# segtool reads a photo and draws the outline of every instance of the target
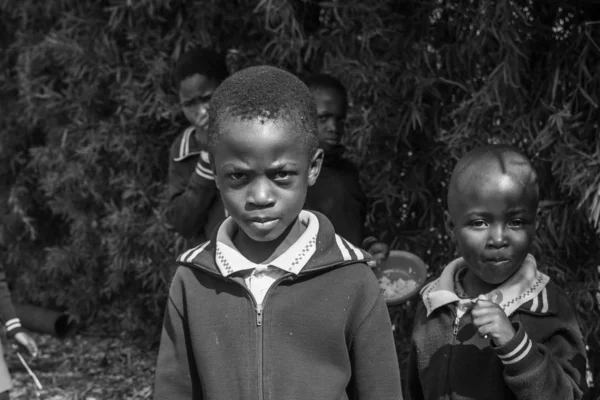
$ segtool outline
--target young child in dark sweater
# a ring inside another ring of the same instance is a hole
[[[166,216],[168,221],[178,233],[189,240],[190,245],[196,245],[206,241],[214,229],[226,217],[224,209],[214,182],[208,154],[206,128],[209,115],[209,104],[212,94],[223,80],[229,75],[224,57],[212,50],[198,46],[183,54],[177,62],[174,73],[174,81],[183,113],[191,125],[175,139],[170,149],[169,164],[169,186],[170,202],[167,209]]]
[[[336,234],[326,216],[303,210],[307,189],[317,180],[323,157],[316,135],[316,110],[309,89],[293,75],[273,67],[249,67],[232,75],[215,92],[211,105],[208,142],[215,182],[230,216],[219,227],[208,242],[186,252],[179,257],[179,266],[171,284],[158,357],[154,397],[161,400],[198,399],[263,399],[267,400],[304,399],[338,400],[361,399],[395,400],[402,399],[399,370],[388,312],[376,279],[367,264],[372,257]]]
[[[324,160],[317,183],[308,189],[307,200],[307,208],[324,213],[332,223],[337,233],[353,244],[366,250],[378,261],[385,259],[389,251],[387,244],[378,240],[365,226],[367,210],[367,199],[359,182],[359,171],[351,161],[344,157],[345,149],[341,142],[345,132],[344,126],[347,114],[348,100],[347,91],[340,81],[330,75],[324,74],[314,74],[304,81],[311,91],[315,100],[317,109],[317,132],[319,140],[319,145],[324,151]]]
[[[573,306],[564,292],[537,268],[535,259],[530,253],[535,233],[538,202],[538,186],[536,173],[527,158],[517,150],[510,147],[498,145],[475,149],[459,160],[452,174],[448,195],[448,209],[445,214],[447,230],[457,244],[461,257],[447,265],[439,278],[425,287],[415,317],[407,390],[409,399],[555,399],[565,400],[581,398],[585,390],[585,347]]]

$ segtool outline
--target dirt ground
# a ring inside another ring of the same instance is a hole
[[[118,338],[108,338],[79,335],[69,339],[61,340],[45,335],[31,334],[36,339],[41,354],[34,360],[22,350],[18,350],[39,380],[43,388],[38,390],[32,378],[17,356],[17,350],[5,348],[7,364],[11,373],[14,387],[11,393],[11,399],[72,400],[126,400],[151,399],[152,393],[153,377],[157,353],[157,349],[145,350],[132,343],[126,343]]]

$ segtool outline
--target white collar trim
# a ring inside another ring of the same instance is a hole
[[[515,311],[523,304],[537,296],[542,291],[549,281],[549,277],[543,273],[537,270],[537,266],[535,258],[530,254],[528,254],[519,270],[506,281],[497,288],[502,294],[502,301],[500,305],[507,315],[511,315]],[[460,300],[455,290],[454,279],[455,275],[464,264],[464,259],[461,257],[450,262],[444,269],[440,277],[426,286],[421,292],[422,298],[426,308],[428,317],[435,309]]]
[[[216,255],[215,253],[216,264],[223,276],[228,276],[232,274],[243,270],[254,269],[262,267],[273,266],[296,275],[302,270],[308,261],[316,251],[316,241],[319,228],[319,222],[317,216],[308,211],[302,210],[299,215],[299,221],[307,227],[302,234],[284,253],[268,264],[257,264],[250,261],[246,258],[238,251],[233,243],[232,238],[239,228],[230,216],[222,223],[217,232],[216,243]]]

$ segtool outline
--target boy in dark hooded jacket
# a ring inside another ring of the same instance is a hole
[[[224,81],[213,96],[209,127],[209,147],[215,180],[229,216],[207,242],[179,256],[179,267],[172,282],[164,322],[156,373],[155,398],[167,400],[192,399],[322,399],[327,400],[362,399],[401,399],[400,377],[389,316],[376,279],[367,264],[371,259],[369,255],[336,234],[330,222],[320,213],[303,211],[307,189],[317,180],[323,157],[316,135],[316,111],[309,89],[293,75],[273,67],[260,66],[242,70]]]
[[[409,399],[474,399],[524,400],[545,399],[568,400],[581,399],[585,391],[585,373],[586,359],[584,342],[572,303],[564,292],[537,268],[537,261],[530,253],[535,234],[539,193],[536,173],[527,158],[516,149],[502,145],[474,149],[459,161],[452,174],[448,192],[448,209],[445,214],[447,230],[457,244],[461,257],[447,265],[439,278],[427,285],[422,292],[422,301],[416,311],[407,387]]]

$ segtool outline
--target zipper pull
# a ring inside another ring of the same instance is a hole
[[[454,326],[453,333],[455,337],[458,334],[460,319],[461,318],[457,316],[454,321]]]
[[[262,307],[262,303],[261,305],[257,305],[257,326],[262,326],[262,312],[263,308]]]

